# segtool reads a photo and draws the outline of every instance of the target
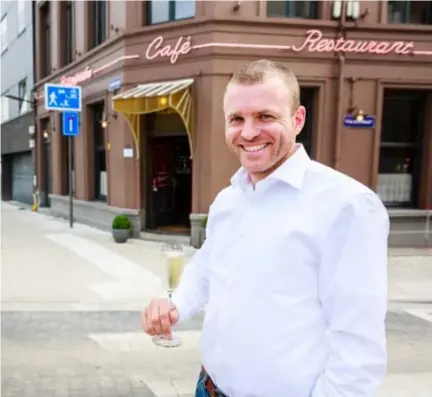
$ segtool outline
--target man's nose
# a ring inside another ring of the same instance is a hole
[[[246,121],[244,124],[241,135],[244,139],[251,140],[252,140],[257,136],[260,134],[260,129],[255,126],[254,123]]]

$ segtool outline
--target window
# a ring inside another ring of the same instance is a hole
[[[1,123],[2,123],[6,122],[9,118],[9,98],[8,98],[4,96],[8,94],[7,93],[3,93],[1,99]]]
[[[62,62],[63,66],[70,64],[73,60],[73,6],[72,1],[61,2],[63,24],[60,26],[63,31],[61,37],[60,46],[62,54]]]
[[[95,47],[99,45],[105,41],[107,37],[107,0],[96,0],[89,2],[89,16],[91,36],[90,49]]]
[[[274,1],[267,1],[267,16],[272,17],[280,17],[299,18],[318,19],[318,1],[301,1],[293,0],[281,1],[278,0]]]
[[[424,24],[432,24],[432,1],[388,1],[388,23]]]
[[[194,18],[196,10],[196,5],[194,0],[184,0],[180,1],[176,0],[159,0],[157,1],[150,1],[146,2],[147,6],[147,16],[148,24],[155,24],[190,18]]]
[[[421,92],[394,90],[385,90],[382,117],[382,127],[380,147],[379,175],[378,180],[378,193],[384,203],[388,206],[416,207],[420,172],[424,125],[423,124],[425,99]]]
[[[7,15],[5,15],[1,21],[1,51],[2,53],[7,49],[8,45],[7,39],[8,41],[7,32]]]
[[[50,8],[50,2],[46,1],[40,9],[41,27],[41,50],[42,54],[41,65],[41,78],[49,76],[51,72],[51,31]]]
[[[19,114],[20,114],[28,108],[25,106],[27,98],[27,92],[26,79],[24,79],[18,83],[18,95],[19,99],[18,108]]]
[[[18,30],[18,34],[22,32],[25,28],[26,26],[25,1],[23,0],[18,0],[17,3],[17,18]]]

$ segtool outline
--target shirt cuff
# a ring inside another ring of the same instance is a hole
[[[179,316],[179,318],[177,324],[179,324],[187,318],[187,313],[185,309],[185,305],[183,301],[177,292],[175,290],[171,297],[171,302],[176,306]]]

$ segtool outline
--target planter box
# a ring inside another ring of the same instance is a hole
[[[201,247],[204,243],[206,239],[206,230],[203,228],[202,228],[199,233],[200,236],[199,241],[199,248],[201,248]]]

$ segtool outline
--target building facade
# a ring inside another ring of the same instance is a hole
[[[349,2],[293,1],[175,1],[135,2],[100,1],[86,2],[37,2],[37,80],[38,154],[37,175],[39,190],[47,194],[53,213],[68,215],[67,141],[61,134],[60,113],[45,111],[43,87],[46,82],[81,86],[83,91],[80,135],[73,139],[73,183],[76,219],[109,229],[114,214],[126,213],[133,219],[135,232],[184,233],[190,236],[196,246],[202,220],[215,196],[228,182],[240,164],[226,149],[224,137],[223,93],[232,73],[249,61],[266,58],[285,63],[293,69],[301,84],[301,100],[307,109],[307,123],[299,138],[313,158],[353,177],[377,191],[389,210],[392,222],[391,245],[424,245],[426,220],[432,206],[432,3],[417,1]]]
[[[1,144],[2,166],[2,200],[14,200],[29,204],[33,203],[33,183],[34,167],[33,140],[35,117],[32,104],[32,90],[34,83],[34,56],[33,51],[34,47],[33,38],[33,3],[22,0],[2,2],[1,27]]]

